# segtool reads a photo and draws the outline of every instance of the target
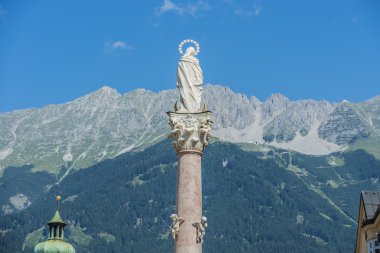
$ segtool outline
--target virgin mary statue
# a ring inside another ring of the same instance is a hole
[[[177,74],[177,80],[176,85],[179,90],[180,94],[180,107],[176,109],[180,112],[185,112],[194,113],[200,111],[201,98],[203,91],[202,85],[203,81],[203,76],[202,71],[199,64],[199,60],[195,56],[197,51],[192,47],[188,47],[185,54],[181,58],[178,65]]]

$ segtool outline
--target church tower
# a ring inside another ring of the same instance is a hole
[[[49,228],[48,235],[48,240],[44,242],[37,244],[34,250],[34,253],[75,253],[75,250],[72,245],[64,241],[64,229],[66,225],[63,221],[60,215],[59,210],[59,202],[61,199],[60,195],[56,197],[57,208],[55,213],[53,217],[47,224]]]

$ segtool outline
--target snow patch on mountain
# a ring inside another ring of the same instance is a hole
[[[73,160],[73,158],[72,154],[66,154],[63,156],[63,159],[65,162],[69,162]]]
[[[6,148],[4,148],[0,150],[0,160],[2,160],[6,158],[8,156],[13,152],[13,149],[8,147]]]
[[[6,215],[10,214],[14,212],[14,209],[8,204],[4,204],[6,205],[3,205],[1,209],[2,209],[4,215]]]
[[[31,203],[31,202],[27,196],[21,193],[18,193],[18,194],[11,196],[9,199],[10,204],[17,210],[19,211],[24,209],[28,207]]]

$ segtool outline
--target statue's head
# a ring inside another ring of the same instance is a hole
[[[195,51],[194,47],[189,47],[186,49],[185,56],[195,56],[196,54],[196,49]]]

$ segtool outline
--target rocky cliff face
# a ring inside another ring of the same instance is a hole
[[[123,95],[109,87],[104,87],[96,91],[66,104],[50,105],[40,109],[22,110],[0,114],[0,173],[7,166],[19,166],[27,164],[34,164],[34,170],[47,170],[58,174],[67,173],[73,168],[82,168],[136,148],[143,148],[165,138],[169,130],[165,112],[171,110],[178,96],[176,89],[156,93],[142,89],[134,90]],[[292,101],[280,94],[275,94],[262,103],[256,98],[233,92],[228,87],[205,85],[204,100],[208,110],[212,111],[214,124],[213,129],[214,135],[224,140],[234,142],[266,143],[278,147],[291,149],[305,154],[325,154],[338,150],[347,144],[379,134],[380,124],[380,97],[358,104],[345,103],[336,104],[325,101],[304,100]]]
[[[265,125],[264,129],[264,133],[263,137],[265,141],[270,142],[276,141],[277,142],[287,142],[292,141],[296,137],[297,133],[304,137],[308,135],[313,125],[325,120],[333,109],[334,105],[328,102],[324,101],[303,100],[295,102],[289,102],[285,110],[284,110],[278,115],[272,118],[269,118],[270,121]]]
[[[318,130],[318,133],[321,138],[334,143],[341,145],[349,144],[355,142],[359,138],[367,138],[370,134],[370,129],[366,122],[362,120],[358,113],[346,102],[344,102],[336,107],[329,115],[326,121],[322,122]]]

